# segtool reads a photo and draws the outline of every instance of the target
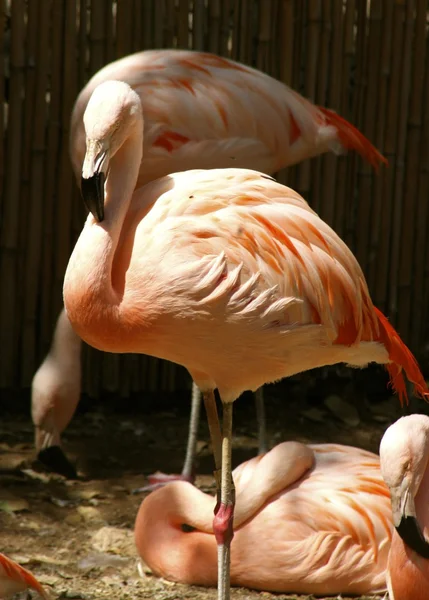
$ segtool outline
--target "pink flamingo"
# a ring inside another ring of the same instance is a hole
[[[284,442],[266,454],[252,459],[240,465],[233,473],[237,496],[231,556],[231,584],[268,591],[323,595],[380,593],[386,590],[386,569],[392,529],[389,494],[380,474],[378,457],[370,452],[351,447],[332,444],[310,445],[294,442]],[[174,482],[146,497],[140,507],[135,526],[135,541],[139,554],[156,575],[178,582],[198,585],[215,586],[217,581],[216,560],[216,542],[212,525],[215,499],[186,482]]]
[[[34,376],[32,383],[32,417],[35,428],[35,445],[40,460],[47,465],[55,465],[55,470],[72,479],[77,477],[75,468],[65,456],[61,449],[61,433],[68,425],[73,415],[79,400],[81,384],[81,366],[80,357],[81,341],[71,327],[64,310],[62,310],[58,319],[50,351]]]
[[[69,318],[78,335],[90,345],[108,352],[144,353],[184,365],[203,394],[212,439],[219,496],[213,528],[219,548],[218,594],[222,600],[229,599],[229,570],[234,498],[231,470],[232,404],[245,389],[255,390],[266,383],[319,366],[343,362],[359,367],[374,361],[386,365],[394,387],[403,398],[406,394],[403,370],[415,386],[415,391],[423,396],[429,393],[416,361],[384,315],[373,306],[362,271],[350,250],[297,193],[258,172],[242,169],[198,170],[176,173],[136,189],[142,157],[143,117],[140,97],[124,82],[113,81],[100,84],[93,92],[84,115],[87,149],[82,171],[82,194],[91,213],[70,258],[64,281],[64,304]],[[222,432],[219,424],[213,392],[217,387],[223,404]]]
[[[390,491],[394,527],[390,554],[389,556],[387,582],[390,600],[427,600],[429,596],[429,437],[429,417],[421,414],[413,414],[400,419],[387,429],[380,444],[380,459],[382,475]]]
[[[182,50],[156,50],[136,53],[109,64],[94,75],[77,98],[71,118],[70,152],[75,174],[79,182],[86,149],[83,115],[89,99],[96,86],[106,80],[117,79],[127,82],[140,96],[145,122],[142,142],[144,150],[136,184],[137,188],[150,181],[173,172],[195,168],[250,167],[271,174],[280,169],[328,151],[340,152],[350,148],[356,150],[375,167],[386,161],[364,136],[349,123],[331,110],[316,106],[282,83],[261,72],[236,62],[211,54]],[[58,352],[47,356],[48,368],[43,364],[37,376],[47,388],[39,394],[40,387],[33,385],[32,410],[37,413],[39,430],[57,428],[50,438],[55,447],[48,451],[46,437],[41,459],[55,470],[71,472],[64,455],[59,451],[60,435],[75,411],[79,398],[76,388],[67,387],[70,380],[80,381],[80,340],[68,344],[64,334],[56,335]],[[200,400],[199,390],[193,385],[193,408],[186,457],[181,477],[192,481]],[[259,450],[267,450],[263,420],[259,428]],[[262,390],[256,396],[257,414],[264,414]],[[158,474],[149,479],[154,483],[168,480],[169,476]],[[56,326],[64,330],[67,324],[63,315]],[[52,420],[52,407],[55,403],[56,420]]]
[[[7,598],[21,591],[32,589],[38,592],[39,596],[45,600],[49,600],[50,596],[49,595],[31,573],[15,562],[0,552],[0,598]]]

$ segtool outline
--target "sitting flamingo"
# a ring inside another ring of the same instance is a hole
[[[8,598],[21,591],[32,589],[38,592],[39,596],[45,600],[51,599],[49,595],[31,573],[0,552],[0,598],[4,599]]]
[[[380,473],[378,456],[357,448],[332,444],[307,445],[295,442],[284,442],[263,456],[256,457],[240,465],[233,473],[237,494],[231,557],[231,581],[233,585],[269,591],[330,595],[343,593],[358,594],[382,592],[386,587],[385,576],[392,529],[389,495]],[[147,496],[140,507],[135,526],[135,540],[140,556],[157,575],[183,583],[215,586],[217,581],[217,548],[212,526],[215,499],[185,482],[173,482]]]
[[[384,435],[380,447],[380,460],[382,476],[390,490],[393,516],[394,530],[389,558],[387,582],[391,600],[428,600],[429,594],[429,417],[421,414],[413,414],[400,419],[390,426]]]

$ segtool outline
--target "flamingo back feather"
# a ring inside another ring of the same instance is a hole
[[[382,312],[374,307],[380,326],[380,340],[386,347],[391,362],[386,365],[389,374],[392,387],[398,395],[402,406],[404,401],[408,401],[406,387],[403,372],[404,371],[409,381],[414,384],[414,393],[428,401],[429,390],[415,358],[411,352],[401,339],[399,335]]]
[[[336,127],[338,138],[342,146],[347,149],[352,149],[356,151],[365,159],[377,170],[381,163],[388,164],[387,160],[371,143],[361,132],[345,119],[329,108],[319,107],[319,110],[323,113],[327,120],[327,124]]]

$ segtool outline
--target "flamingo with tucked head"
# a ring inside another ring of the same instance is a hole
[[[284,442],[266,454],[243,463],[232,472],[237,495],[231,556],[231,584],[266,591],[323,595],[380,593],[386,590],[386,569],[392,528],[389,494],[380,474],[378,457],[370,452],[351,447],[332,444],[308,445],[295,442]],[[216,558],[216,542],[212,524],[215,499],[185,482],[174,482],[146,497],[140,506],[135,525],[135,541],[140,556],[156,575],[178,582],[198,585],[215,586],[217,581]]]
[[[401,418],[388,428],[383,437],[380,446],[380,458],[382,475],[390,491],[394,527],[393,536],[388,568],[388,587],[391,600],[427,600],[429,596],[429,416],[414,414]]]
[[[87,146],[83,117],[90,97],[96,86],[105,81],[115,79],[126,82],[136,91],[141,101],[145,124],[142,140],[143,152],[136,183],[137,188],[156,178],[187,169],[235,167],[253,168],[271,174],[280,169],[328,151],[341,152],[353,148],[375,167],[386,161],[364,136],[349,123],[331,110],[316,106],[282,83],[259,71],[231,60],[203,52],[167,49],[144,51],[120,59],[108,65],[95,74],[77,97],[71,120],[70,152],[75,174],[79,182]],[[52,405],[58,422],[55,434],[49,438],[56,446],[54,451],[48,452],[45,437],[41,459],[47,459],[51,468],[64,472],[65,456],[60,456],[58,442],[61,432],[76,408],[79,398],[80,383],[70,386],[70,379],[80,382],[80,341],[62,345],[55,354],[50,353],[41,368],[33,387],[32,405],[39,429],[52,429]],[[192,480],[198,420],[191,420],[188,448],[181,478]],[[192,415],[197,419],[200,399],[195,383],[192,391],[193,405]],[[262,421],[259,450],[267,449]],[[260,392],[256,399],[258,415],[263,412],[263,401]],[[56,326],[64,331],[67,324],[63,314]],[[150,479],[157,482],[170,479],[162,473]],[[39,380],[43,382],[45,390],[40,394]],[[65,337],[60,333],[53,338]]]
[[[243,391],[313,368],[343,362],[357,367],[373,362],[385,364],[393,385],[402,398],[406,393],[404,371],[419,395],[429,394],[416,360],[383,314],[373,306],[362,271],[348,247],[296,192],[261,173],[244,169],[196,170],[172,174],[136,189],[142,157],[143,113],[139,95],[124,82],[112,81],[100,84],[93,92],[84,115],[87,150],[82,170],[82,193],[90,213],[70,259],[64,281],[64,305],[73,328],[88,344],[108,352],[148,354],[184,365],[203,394],[214,452],[219,495],[213,527],[218,546],[218,591],[220,600],[229,599],[229,568],[235,498],[231,472],[232,422],[233,403]],[[219,423],[214,393],[217,387],[223,405],[222,430]]]

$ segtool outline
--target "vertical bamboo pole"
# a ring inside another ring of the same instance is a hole
[[[2,284],[2,289],[8,292],[0,295],[0,319],[1,347],[8,350],[0,352],[0,388],[12,388],[17,382],[19,316],[18,311],[18,294],[17,283],[19,250],[18,245],[20,214],[20,181],[23,111],[22,95],[24,80],[25,57],[24,52],[25,26],[25,2],[21,0],[14,0],[11,7],[10,83],[9,88],[10,100],[9,105],[6,150],[6,172],[4,202],[1,228],[0,263],[0,280]]]
[[[163,47],[164,33],[164,27],[166,16],[165,8],[162,2],[154,2],[154,29],[152,43],[150,48],[159,48]]]
[[[408,133],[408,127],[410,100],[411,76],[413,65],[420,62],[421,58],[417,53],[418,61],[413,56],[415,0],[408,0],[406,7],[404,29],[405,27],[401,70],[400,107],[399,111],[397,165],[394,201],[394,216],[392,238],[392,247],[393,253],[391,267],[391,303],[398,311],[397,325],[399,330],[409,344],[410,338],[411,302],[413,255],[413,247],[411,242],[413,235],[417,187],[413,185],[416,181],[417,169],[410,163],[418,159],[418,153],[414,158],[411,152],[418,147],[418,138],[410,147]],[[407,166],[412,169],[405,174],[405,162],[408,156]],[[410,185],[404,187],[405,182]],[[402,242],[409,239],[409,243]]]
[[[378,122],[379,132],[383,123],[384,140],[382,145],[385,155],[389,161],[389,168],[382,171],[381,175],[383,179],[382,188],[382,206],[380,228],[380,243],[378,253],[378,271],[373,294],[375,305],[387,312],[387,302],[388,280],[390,248],[391,214],[390,204],[392,195],[395,164],[396,131],[397,113],[397,91],[399,87],[399,65],[402,42],[402,24],[398,19],[397,4],[388,0],[384,0],[383,18],[384,30],[384,41],[382,51],[382,73],[385,78],[380,87],[380,117],[385,113],[384,122]]]
[[[392,202],[393,216],[391,226],[391,238],[389,286],[389,316],[397,321],[398,295],[398,276],[401,229],[402,207],[402,198],[404,179],[404,167],[407,131],[408,102],[409,98],[413,25],[412,13],[414,8],[414,0],[409,0],[406,7],[402,2],[396,5],[398,28],[401,27],[401,37],[402,43],[396,58],[395,70],[399,71],[396,77],[398,84],[396,90],[400,90],[395,112],[395,125],[397,130],[394,180],[391,198]],[[406,331],[404,331],[405,341],[407,341]]]
[[[7,109],[6,106],[6,88],[8,81],[5,68],[5,60],[7,48],[7,38],[6,34],[7,18],[6,6],[4,3],[2,11],[0,9],[0,108],[1,106],[0,113],[0,214],[3,214],[3,201],[5,192],[4,188],[5,166],[5,148],[6,142],[5,129],[5,122]]]
[[[368,39],[365,45],[368,49],[366,53],[365,88],[359,112],[359,123],[363,123],[362,132],[371,140],[375,140],[375,134],[378,88],[378,79],[380,60],[380,54],[377,50],[381,39],[381,13],[382,5],[381,0],[376,0],[371,3],[368,21],[369,28]],[[371,251],[372,240],[370,236],[378,235],[378,228],[374,229],[374,201],[372,193],[372,180],[373,168],[363,160],[359,160],[358,183],[357,226],[356,255],[365,273],[368,274],[369,262],[375,258]]]
[[[327,99],[329,56],[330,52],[331,30],[332,26],[331,19],[331,0],[325,0],[322,4],[320,27],[320,42],[317,65],[317,82],[315,88],[314,102],[325,107]],[[330,174],[322,157],[312,159],[310,166],[312,174],[311,191],[311,200],[312,206],[320,215],[325,221],[333,202],[332,191],[333,184]]]
[[[341,102],[342,76],[342,67],[341,56],[343,32],[343,8],[341,0],[333,0],[331,9],[330,20],[326,25],[329,29],[331,35],[329,40],[330,50],[329,63],[326,75],[326,91],[324,97],[329,107],[341,113],[340,106]],[[335,216],[338,203],[345,200],[338,197],[338,184],[339,163],[346,160],[346,157],[335,157],[331,152],[322,157],[323,186],[321,181],[322,195],[321,200],[324,207],[324,218],[331,226],[335,227]],[[327,21],[328,17],[323,20]]]
[[[204,0],[193,0],[193,10],[192,33],[192,48],[196,50],[205,51],[206,14],[205,4]]]
[[[221,0],[212,0],[208,5],[208,9],[209,13],[208,18],[208,51],[218,54],[221,52],[220,46],[221,28]]]
[[[119,58],[125,56],[133,52],[133,36],[131,33],[133,30],[133,21],[132,17],[133,13],[133,0],[120,0],[117,4],[116,29],[116,57]]]
[[[177,38],[175,30],[175,7],[174,0],[165,0],[165,13],[164,17],[163,38],[163,45],[167,48],[173,48],[177,47]]]
[[[345,119],[350,119],[350,83],[354,52],[354,32],[355,0],[348,0],[345,6],[345,11],[343,17],[342,54],[341,53],[342,65],[342,83],[340,93],[340,113]],[[336,207],[334,219],[334,230],[344,239],[346,238],[347,218],[349,210],[350,199],[348,193],[347,179],[349,170],[349,157],[339,160],[337,166],[338,178],[336,190]]]
[[[423,214],[426,218],[421,226],[423,231],[422,236],[425,241],[423,251],[424,272],[423,277],[423,301],[422,305],[423,319],[420,327],[423,331],[422,342],[426,342],[429,334],[429,327],[427,323],[429,299],[429,245],[427,241],[429,238],[429,227],[427,219],[428,211],[426,199],[429,197],[429,112],[424,110],[421,150],[419,181],[419,209],[421,205],[425,205],[425,210]],[[423,106],[426,107],[429,103],[429,74],[426,68],[425,77]],[[426,46],[426,56],[429,56],[429,37],[427,37]]]
[[[178,44],[178,48],[185,49],[189,47],[189,15],[190,7],[189,0],[181,0],[177,7],[176,12],[176,23]]]
[[[105,0],[91,0],[90,23],[89,37],[90,53],[90,76],[97,72],[105,63],[106,26],[105,19]]]
[[[42,273],[43,287],[41,291],[42,329],[42,354],[46,352],[50,344],[53,327],[57,316],[55,309],[56,302],[54,302],[53,283],[54,270],[53,265],[55,255],[54,234],[54,214],[57,202],[56,197],[56,180],[59,168],[60,140],[61,83],[62,65],[62,39],[63,3],[51,2],[51,15],[52,35],[50,41],[50,56],[49,71],[50,79],[49,102],[49,117],[47,121],[47,131],[46,154],[48,158],[44,166],[45,171],[43,235],[42,260]]]
[[[88,79],[88,67],[86,55],[88,44],[87,38],[88,34],[88,25],[87,4],[86,0],[80,0],[79,9],[79,23],[78,46],[79,65],[78,72],[78,88],[81,89]]]
[[[39,2],[36,14],[38,18],[32,25],[38,33],[36,53],[34,57],[35,73],[35,88],[31,100],[34,106],[32,135],[30,153],[30,175],[29,200],[27,209],[29,217],[27,221],[26,234],[24,281],[24,296],[23,325],[21,353],[21,379],[24,385],[28,385],[31,381],[36,365],[36,337],[39,333],[37,314],[39,291],[39,284],[41,277],[42,236],[44,212],[44,167],[46,160],[46,92],[48,81],[49,38],[50,14],[50,2]]]
[[[104,59],[106,64],[112,62],[115,58],[115,40],[114,36],[115,30],[115,21],[114,14],[116,10],[116,4],[110,1],[104,2],[104,14],[105,34]],[[79,90],[80,88],[83,86],[79,86]]]
[[[321,4],[320,0],[308,0],[307,26],[308,30],[307,47],[307,56],[305,76],[305,96],[312,101],[315,101],[318,74],[318,62],[320,46],[320,40],[321,34],[320,30],[321,18]],[[306,199],[310,199],[311,175],[311,164],[308,160],[300,164],[298,168],[297,191],[303,195]]]
[[[410,345],[417,352],[424,340],[422,333],[426,329],[422,326],[426,321],[427,312],[425,308],[424,287],[423,288],[426,255],[427,239],[428,204],[426,200],[429,188],[422,183],[428,179],[429,165],[428,159],[429,135],[429,127],[424,128],[425,108],[429,100],[429,71],[426,67],[429,56],[429,35],[426,41],[426,18],[427,4],[426,0],[418,0],[416,10],[414,56],[418,56],[419,60],[414,61],[412,86],[411,90],[407,158],[407,178],[404,194],[405,200],[415,195],[414,218],[414,230],[404,230],[404,240],[411,240],[415,234],[415,241],[411,263],[409,267],[412,271],[412,312]],[[420,176],[426,165],[426,175]],[[425,84],[428,91],[425,99]],[[425,123],[429,123],[427,116]],[[426,130],[426,139],[424,134]]]
[[[230,57],[231,55],[232,44],[231,39],[232,34],[231,19],[231,13],[232,9],[231,2],[234,0],[221,0],[222,3],[221,8],[221,19],[220,42],[219,53],[224,56]]]
[[[278,69],[279,79],[287,85],[292,86],[293,65],[294,29],[294,4],[293,0],[281,0],[278,10],[278,18],[276,36],[276,45],[279,62]],[[289,175],[290,169],[284,169],[277,174],[277,178],[280,183],[288,184],[289,180]]]

